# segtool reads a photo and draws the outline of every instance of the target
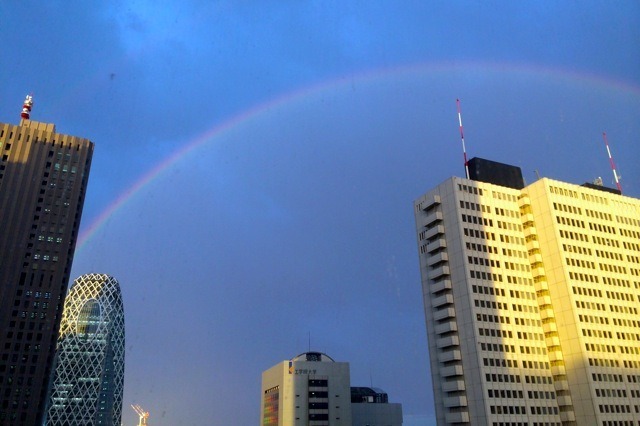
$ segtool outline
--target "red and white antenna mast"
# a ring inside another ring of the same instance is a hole
[[[610,165],[612,169],[616,184],[618,190],[622,193],[622,188],[620,182],[620,178],[617,173],[615,164],[609,146],[606,134],[607,133],[603,132],[603,138],[606,148],[610,163]]]
[[[32,95],[31,94],[26,96],[23,106],[21,114],[21,118],[25,120],[29,120],[30,118],[30,114],[32,109],[33,103]]]
[[[456,99],[459,124],[460,133],[462,144],[464,164],[465,170],[466,178],[469,179],[469,174],[468,163],[465,144],[463,130],[463,126],[462,122],[461,113],[460,100]]]

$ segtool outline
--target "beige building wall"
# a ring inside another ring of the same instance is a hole
[[[468,423],[475,425],[593,425],[640,425],[640,325],[638,313],[640,302],[640,201],[599,190],[543,179],[521,190],[452,177],[414,202],[431,369],[438,424]]]
[[[336,362],[325,354],[311,352],[302,354],[289,361],[284,361],[263,372],[262,377],[260,426],[319,426],[323,425],[338,426],[352,426],[349,364],[345,362]]]

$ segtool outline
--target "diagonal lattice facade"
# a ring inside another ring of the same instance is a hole
[[[121,421],[124,372],[125,333],[123,304],[119,284],[114,278],[104,274],[86,274],[77,278],[65,301],[57,347],[55,368],[47,412],[47,425],[120,425]]]

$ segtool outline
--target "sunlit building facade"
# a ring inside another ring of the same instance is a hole
[[[47,425],[53,426],[74,425],[96,425],[119,426],[121,422],[124,375],[125,336],[123,304],[119,284],[114,278],[103,274],[86,274],[76,279],[65,301],[56,355],[56,359],[47,414]]]
[[[54,125],[30,120],[25,101],[24,117],[18,125],[0,123],[0,404],[0,424],[23,425],[32,426],[41,422],[47,393],[47,383],[50,376],[63,302],[66,293],[81,216],[94,146],[88,139],[57,133]]]
[[[471,173],[472,180],[452,177],[415,201],[415,211],[432,380],[438,424],[464,424],[502,426],[582,425],[627,426],[640,425],[640,201],[594,185],[579,186],[543,178],[526,187],[511,166],[499,165],[497,173],[477,158],[484,173]]]

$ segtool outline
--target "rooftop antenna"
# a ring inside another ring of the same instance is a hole
[[[612,156],[610,150],[607,137],[605,132],[603,132],[603,138],[606,148],[609,159],[610,164],[612,169],[616,184],[618,190],[622,193],[622,188],[620,182],[620,178],[617,173],[615,164]]]
[[[27,95],[24,102],[23,101],[23,106],[21,114],[21,118],[25,120],[29,120],[33,104],[32,94],[28,94],[30,95]]]
[[[464,162],[465,172],[466,178],[469,179],[469,173],[467,157],[465,144],[464,140],[463,127],[461,115],[461,111],[460,100],[456,99],[459,122],[460,133],[462,144]]]

